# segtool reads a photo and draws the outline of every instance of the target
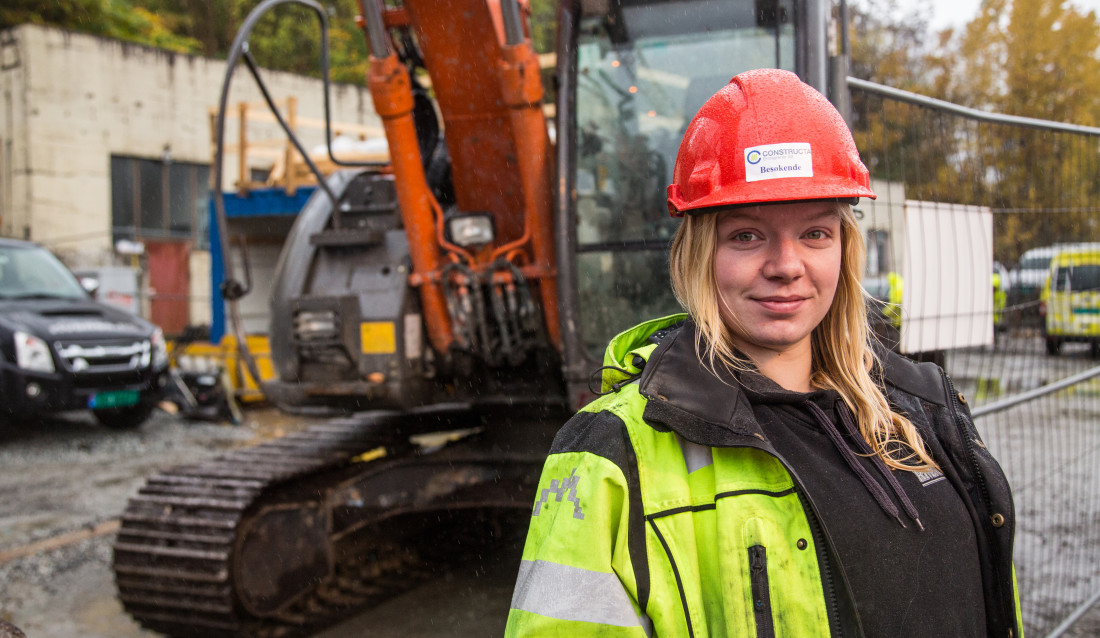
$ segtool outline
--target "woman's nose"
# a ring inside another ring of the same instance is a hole
[[[805,264],[797,241],[792,239],[778,239],[770,247],[768,258],[765,263],[762,274],[769,279],[774,278],[786,280],[792,280],[801,277],[805,272]]]

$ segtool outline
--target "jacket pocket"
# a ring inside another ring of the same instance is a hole
[[[752,602],[757,638],[771,638],[775,636],[769,589],[766,548],[761,545],[755,545],[748,548]]]

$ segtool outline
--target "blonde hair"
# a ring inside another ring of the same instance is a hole
[[[874,451],[889,466],[900,469],[921,471],[938,467],[924,446],[919,433],[909,419],[891,409],[881,389],[872,376],[872,370],[881,369],[871,346],[873,337],[867,317],[866,294],[860,283],[862,266],[865,260],[865,244],[849,204],[836,203],[836,211],[841,220],[842,259],[840,276],[832,305],[811,335],[812,353],[811,383],[814,387],[835,390],[854,414],[862,436]],[[670,275],[675,296],[697,325],[697,350],[707,366],[716,374],[718,365],[741,371],[752,369],[752,363],[736,353],[729,328],[722,319],[719,304],[720,297],[714,272],[718,213],[706,213],[699,215],[686,215],[673,242],[670,255]]]

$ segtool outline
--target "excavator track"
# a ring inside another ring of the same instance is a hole
[[[276,637],[306,635],[428,580],[441,566],[440,537],[457,538],[462,534],[439,513],[473,513],[479,530],[499,530],[529,508],[544,447],[530,453],[486,445],[484,440],[462,447],[479,434],[469,425],[484,417],[473,412],[433,412],[426,417],[381,413],[328,422],[305,431],[225,454],[203,463],[177,467],[150,478],[126,506],[114,548],[114,570],[119,597],[126,611],[145,627],[166,635]],[[432,430],[452,432],[429,446],[409,441]]]

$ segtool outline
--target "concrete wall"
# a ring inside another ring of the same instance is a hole
[[[111,154],[156,159],[169,155],[173,160],[211,164],[212,149],[209,111],[217,105],[225,70],[224,61],[192,56],[34,25],[25,25],[0,33],[0,235],[29,238],[50,246],[72,267],[99,266],[117,261],[111,242],[111,203],[110,160]],[[275,99],[296,96],[300,118],[323,119],[322,82],[286,73],[268,72],[263,75]],[[355,85],[332,85],[333,119],[382,130],[367,89]],[[238,68],[229,101],[232,106],[241,101],[259,102],[262,98],[244,67]],[[306,149],[323,142],[322,130],[301,130]],[[283,139],[273,124],[268,132],[250,129],[250,138]],[[227,139],[236,142],[236,125],[231,119],[227,121]],[[235,158],[232,178],[225,177],[227,190],[236,176]]]

